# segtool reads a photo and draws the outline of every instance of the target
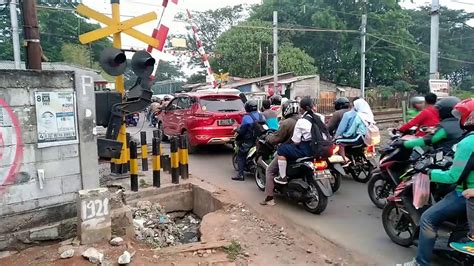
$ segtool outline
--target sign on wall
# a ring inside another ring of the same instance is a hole
[[[40,148],[78,143],[77,125],[76,116],[76,106],[74,92],[70,91],[71,92],[35,92],[35,100],[38,136],[38,147]]]
[[[445,97],[450,95],[450,87],[449,80],[442,80],[434,79],[430,79],[429,82],[430,91],[440,97]]]

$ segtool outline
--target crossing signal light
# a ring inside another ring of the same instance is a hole
[[[122,75],[125,71],[127,66],[127,62],[125,53],[121,50],[116,48],[105,48],[101,54],[99,62],[101,66],[107,74],[108,74],[112,76],[117,76]]]
[[[139,78],[148,80],[153,71],[155,62],[156,62],[154,58],[151,55],[151,54],[143,50],[134,53],[134,54],[131,61],[131,67],[133,71]]]

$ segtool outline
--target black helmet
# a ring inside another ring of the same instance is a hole
[[[453,117],[452,112],[453,109],[455,105],[461,101],[459,98],[452,96],[448,97],[446,97],[441,99],[435,104],[435,108],[437,108],[439,112],[440,121],[441,120]]]
[[[313,100],[309,97],[305,97],[298,103],[300,104],[300,108],[304,110],[305,111],[309,111],[313,109],[314,105]]]
[[[300,107],[298,102],[296,101],[286,101],[282,106],[282,114],[284,118],[287,118],[291,116],[297,114],[295,115],[299,114]]]
[[[271,105],[281,105],[282,96],[278,95],[274,95],[271,97],[270,98]]]
[[[334,102],[334,106],[336,111],[339,110],[344,109],[348,109],[350,106],[350,102],[348,98],[344,97],[339,97],[341,98],[337,98]]]
[[[245,104],[245,109],[247,113],[254,112],[252,111],[257,111],[258,109],[258,105],[256,101],[254,100],[248,100]]]

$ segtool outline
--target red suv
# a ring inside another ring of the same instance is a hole
[[[244,104],[238,95],[228,94],[191,92],[193,93],[188,93],[178,94],[159,115],[158,127],[163,131],[164,137],[175,136],[187,132],[189,139],[189,151],[193,152],[197,146],[213,144],[221,144],[232,143],[234,139],[234,134],[233,130],[239,126],[245,113],[244,108]]]

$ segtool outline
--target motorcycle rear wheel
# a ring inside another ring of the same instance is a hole
[[[370,161],[369,161],[365,158],[359,157],[361,158],[355,158],[352,165],[350,165],[348,171],[351,175],[355,181],[362,183],[366,183],[368,182],[370,178],[370,174],[373,169],[373,167]]]
[[[339,189],[341,185],[342,179],[342,175],[336,171],[331,171],[332,178],[330,180],[331,186],[333,193],[337,192]]]
[[[409,247],[413,245],[415,238],[417,227],[411,217],[403,212],[392,202],[388,202],[386,206],[384,207],[382,215],[382,220],[384,229],[387,234],[392,241],[397,244],[404,247]],[[401,237],[403,232],[408,237]]]
[[[255,179],[257,187],[262,191],[265,191],[266,181],[266,169],[265,169],[260,165],[257,163],[255,174]]]
[[[306,211],[307,211],[314,214],[320,214],[326,209],[328,202],[328,200],[327,195],[326,197],[318,186],[315,186],[315,193],[317,194],[316,197],[313,197],[303,202],[303,205]]]
[[[232,163],[235,171],[238,171],[238,167],[237,156],[237,152],[234,152],[232,158]]]
[[[391,183],[387,180],[380,174],[375,175],[371,177],[371,178],[368,183],[368,193],[371,200],[377,208],[381,209],[385,208],[384,207],[387,203],[387,198],[391,195],[389,194],[393,191],[393,187]]]

